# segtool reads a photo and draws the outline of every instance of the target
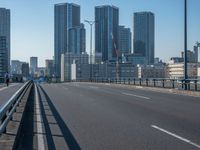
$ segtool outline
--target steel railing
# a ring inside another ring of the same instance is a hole
[[[198,91],[200,91],[200,80],[195,79],[181,80],[174,79],[158,78],[122,78],[118,79],[114,78],[95,78],[97,79],[89,80],[77,80],[75,81],[82,82],[89,82],[104,83],[108,83],[132,85],[140,86],[155,87],[165,88],[176,89],[180,89],[180,90],[185,88],[185,86],[187,86],[187,90]]]
[[[28,81],[11,97],[0,109],[0,134],[4,133],[5,131],[6,133],[6,128],[8,123],[12,118],[13,113],[15,112],[16,108],[18,105],[21,99],[29,87],[32,83],[32,81]]]

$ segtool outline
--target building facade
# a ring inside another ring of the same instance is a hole
[[[54,69],[54,65],[52,64],[54,64],[53,60],[48,60],[50,59],[46,60],[45,61],[45,69],[46,67],[45,75],[49,77],[52,77],[54,72],[53,73]]]
[[[11,63],[11,74],[14,75],[18,75],[22,74],[22,69],[21,71],[22,67],[22,64],[25,63],[18,60],[12,60]]]
[[[30,74],[33,75],[36,73],[38,66],[38,57],[30,57]]]
[[[155,46],[154,47],[155,39],[155,32],[154,14],[151,12],[137,12],[135,13],[134,14],[134,28],[133,26],[134,32],[134,37],[133,42],[134,52],[135,54],[139,54],[146,57],[147,62],[148,66],[150,64],[154,64]]]
[[[80,6],[72,3],[62,3],[60,4],[55,4],[54,9],[54,46],[55,68],[55,73],[56,77],[60,77],[61,69],[60,71],[61,65],[61,54],[68,52],[69,52],[68,34],[68,30],[71,28],[75,27],[80,26]]]
[[[68,32],[69,32],[69,36],[68,40],[69,46],[69,52],[73,54],[81,54],[85,52],[86,48],[86,32],[84,26],[84,24],[79,25],[81,26],[70,28]]]
[[[136,78],[138,74],[137,69],[134,65],[130,64],[126,64],[120,63],[118,66],[118,70],[115,63],[111,63],[93,64],[79,64],[74,63],[71,67],[71,73],[72,75],[70,79],[69,77],[69,81],[74,80],[82,81],[97,80],[101,81],[102,80],[108,81],[109,80],[115,81],[117,79],[126,80]],[[90,72],[92,77],[91,79],[90,77]]]
[[[167,65],[167,78],[176,79],[183,79],[184,77],[184,63],[170,63],[168,64]],[[187,63],[188,69],[187,67],[188,77],[189,79],[193,79],[197,78],[197,63]]]
[[[0,8],[0,37],[4,39],[1,40],[6,40],[6,47],[7,51],[6,49],[7,53],[6,51],[6,58],[5,56],[7,63],[5,64],[7,65],[3,67],[6,68],[7,71],[10,71],[10,10],[5,8]]]
[[[139,65],[137,66],[138,72],[138,78],[165,78],[166,76],[166,67],[163,65],[155,66],[157,65]]]
[[[3,75],[7,74],[5,73],[8,72],[8,64],[9,66],[8,61],[8,53],[6,38],[5,36],[0,36],[0,76],[1,78],[5,76]]]
[[[200,63],[200,42],[196,42],[195,46],[194,47],[195,62],[196,62]]]
[[[95,54],[98,53],[102,53],[102,61],[104,62],[116,60],[119,48],[118,45],[118,36],[119,18],[119,9],[116,7],[114,6],[104,5],[102,6],[96,6],[95,9],[95,22],[96,20],[95,27]]]
[[[71,64],[89,64],[89,57],[87,53],[81,54],[76,54],[68,53],[64,53],[66,54],[62,54],[61,57],[61,82],[67,81],[71,81],[72,72],[71,69],[72,71],[72,67],[73,65]],[[90,77],[89,75],[88,77]]]
[[[23,63],[22,66],[21,71],[22,69],[22,76],[26,78],[30,77],[29,76],[29,63]]]
[[[126,28],[123,26],[119,26],[119,49],[120,53],[125,54],[130,54],[131,52],[131,33],[130,28]]]
[[[189,50],[187,50],[187,62],[190,63],[195,63],[196,61],[196,57],[194,52]],[[181,56],[183,59],[184,61],[184,52],[181,52]]]

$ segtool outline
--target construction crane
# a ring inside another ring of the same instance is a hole
[[[120,76],[119,75],[119,58],[120,50],[117,49],[116,43],[114,39],[113,33],[111,33],[112,38],[114,46],[115,52],[117,56],[116,67],[116,78],[118,82]]]

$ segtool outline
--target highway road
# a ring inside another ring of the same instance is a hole
[[[4,104],[10,99],[8,98],[12,98],[10,97],[24,84],[20,83],[11,83],[8,88],[5,84],[1,84],[0,87],[0,107]]]
[[[41,113],[41,117],[38,122],[43,122],[43,124],[37,124],[38,132],[42,132],[42,136],[38,136],[38,149],[48,148],[49,149],[66,149],[77,150],[81,149],[86,150],[200,150],[200,98],[196,97],[186,96],[145,90],[128,86],[124,87],[118,85],[83,83],[64,83],[62,84],[42,84],[39,89],[39,93]]]

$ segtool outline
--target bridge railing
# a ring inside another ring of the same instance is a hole
[[[26,82],[12,97],[0,108],[0,134],[1,134],[6,131],[6,128],[8,123],[12,118],[13,113],[15,112],[16,108],[18,105],[22,97],[25,93],[28,88],[32,83],[32,81],[30,81]]]
[[[89,82],[104,83],[124,84],[129,85],[143,86],[152,87],[168,88],[173,89],[185,89],[186,86],[187,88],[187,90],[198,91],[200,91],[200,80],[195,79],[181,80],[172,79],[160,78],[119,78],[121,79],[113,78],[95,78],[97,79],[89,80]],[[80,81],[84,81],[85,83],[85,80],[77,80]]]

